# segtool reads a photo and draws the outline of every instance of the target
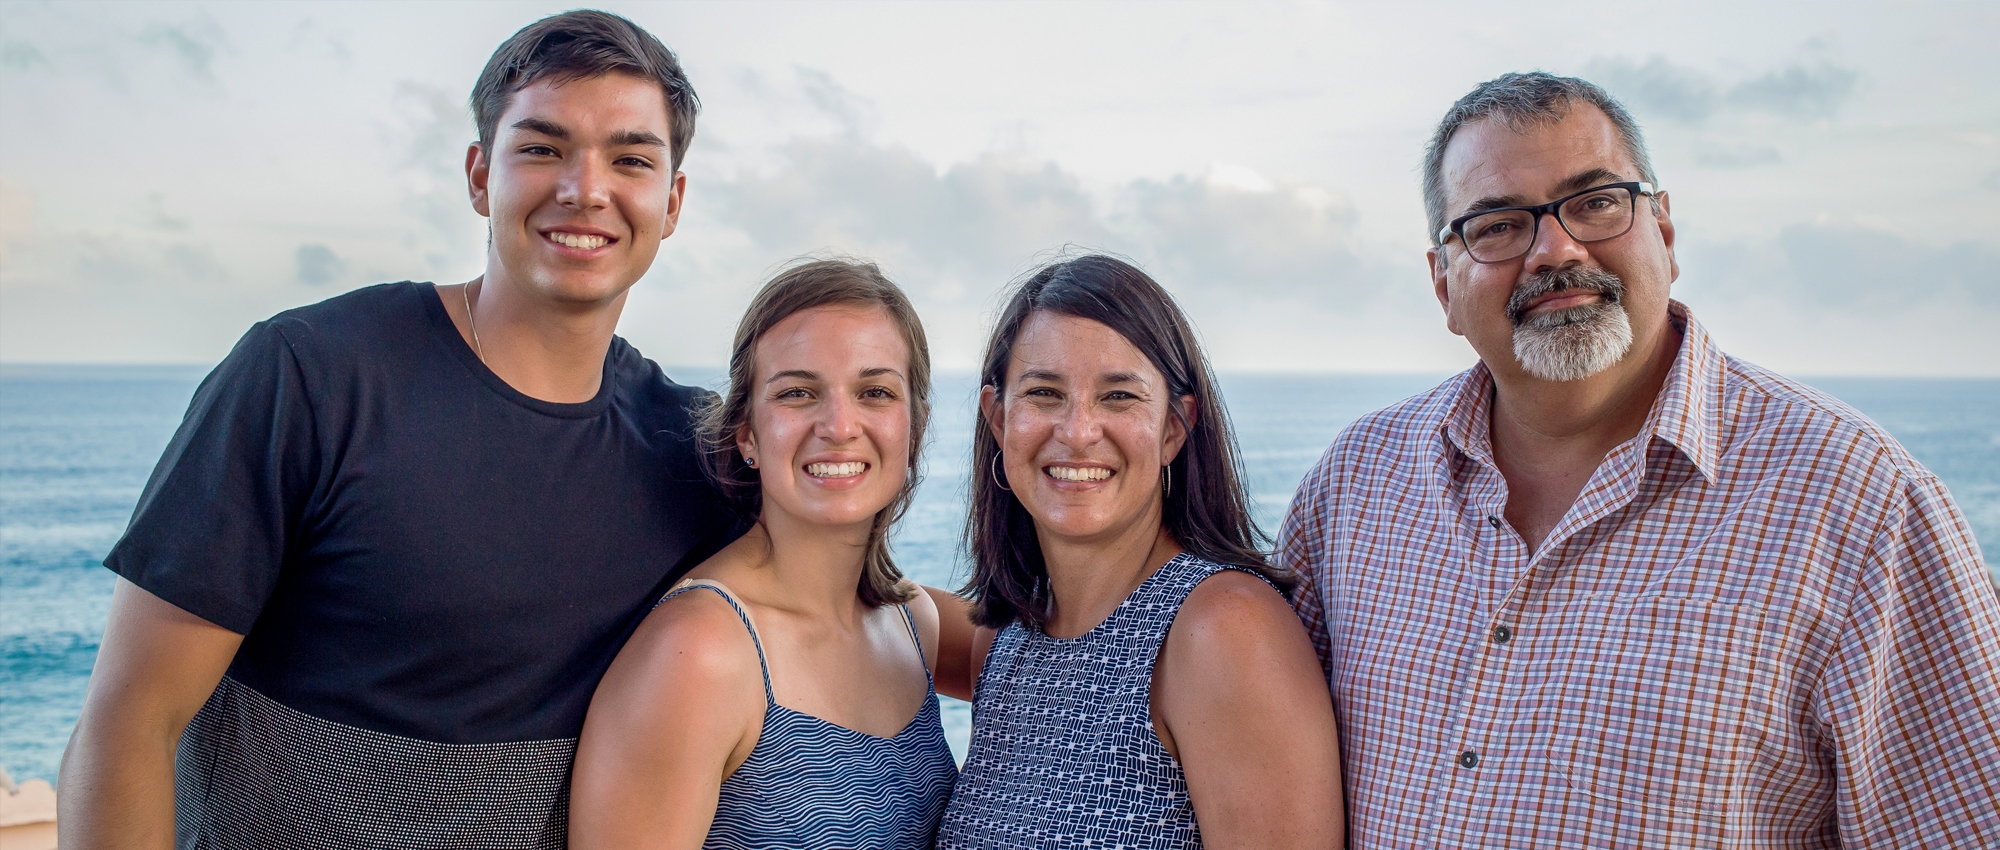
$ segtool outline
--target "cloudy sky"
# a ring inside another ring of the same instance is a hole
[[[800,253],[830,251],[878,257],[916,298],[944,366],[970,365],[1001,285],[1064,243],[1110,249],[1138,260],[1184,301],[1224,369],[1444,372],[1470,363],[1470,349],[1445,331],[1424,271],[1419,150],[1437,116],[1472,84],[1510,70],[1541,69],[1595,78],[1624,99],[1645,127],[1663,186],[1673,192],[1683,274],[1675,288],[1732,353],[1797,374],[2000,375],[2000,10],[2000,4],[1570,4],[607,4],[652,30],[680,54],[705,105],[689,160],[686,216],[628,306],[620,332],[662,363],[715,364],[759,279]],[[7,2],[0,35],[0,362],[213,362],[256,319],[373,281],[464,281],[482,268],[484,224],[467,205],[459,163],[473,133],[463,101],[487,56],[511,31],[563,6],[539,3],[109,4]]]

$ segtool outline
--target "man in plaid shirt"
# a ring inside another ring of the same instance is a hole
[[[1432,391],[1361,419],[1344,432],[1302,484],[1280,537],[1279,558],[1306,579],[1296,604],[1318,644],[1340,711],[1353,847],[2000,847],[2000,602],[1966,523],[1943,485],[1879,427],[1833,398],[1724,354],[1686,307],[1668,298],[1676,274],[1674,227],[1633,119],[1600,88],[1579,79],[1512,73],[1480,85],[1453,106],[1433,137],[1424,166],[1434,288],[1450,330],[1468,339],[1482,362]]]

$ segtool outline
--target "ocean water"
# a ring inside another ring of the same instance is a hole
[[[113,579],[100,560],[121,532],[142,486],[206,369],[182,367],[50,367],[0,366],[0,764],[16,779],[55,777],[61,751],[77,716],[104,623]],[[1257,520],[1274,533],[1295,485],[1340,429],[1360,415],[1429,388],[1443,375],[1248,375],[1224,375],[1223,392],[1239,436]],[[1808,382],[1850,403],[1881,423],[1948,484],[1980,541],[2000,541],[2000,381],[1820,378]],[[965,576],[958,550],[976,386],[967,375],[942,375],[937,381],[924,484],[895,538],[897,561],[919,581],[955,587]],[[966,704],[946,699],[946,731],[961,754],[970,729]],[[682,382],[717,384],[719,368],[668,369]]]

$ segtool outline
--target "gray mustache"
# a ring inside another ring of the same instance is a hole
[[[1511,295],[1506,307],[1510,319],[1516,327],[1522,324],[1527,310],[1532,302],[1548,294],[1572,289],[1598,292],[1610,304],[1621,302],[1625,289],[1622,280],[1608,271],[1580,266],[1570,266],[1534,274]]]

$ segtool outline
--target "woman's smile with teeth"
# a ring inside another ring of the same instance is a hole
[[[580,234],[555,231],[546,235],[552,241],[567,247],[584,250],[591,250],[602,246],[609,241],[606,237],[592,234]]]
[[[1098,467],[1083,467],[1049,466],[1044,469],[1050,476],[1059,480],[1087,482],[1106,480],[1113,474],[1110,469]]]
[[[818,478],[843,478],[857,476],[866,470],[868,464],[861,462],[854,462],[832,463],[822,462],[807,465],[806,470],[809,475]]]

